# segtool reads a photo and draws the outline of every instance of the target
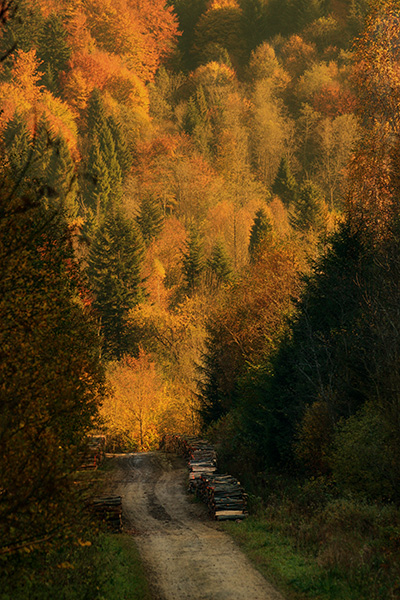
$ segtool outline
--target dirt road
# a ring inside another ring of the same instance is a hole
[[[253,567],[227,534],[219,530],[218,523],[210,520],[204,505],[189,501],[186,490],[187,468],[182,460],[162,453],[127,454],[118,458],[118,468],[113,490],[123,496],[124,515],[127,529],[134,534],[148,572],[155,600],[283,600],[282,596],[273,589]]]

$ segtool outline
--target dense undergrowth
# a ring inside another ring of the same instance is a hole
[[[357,498],[336,496],[324,478],[315,478],[301,484],[280,480],[270,481],[270,492],[263,492],[264,500],[259,496],[250,495],[251,517],[242,523],[230,523],[224,526],[254,562],[259,570],[283,590],[287,597],[295,599],[306,598],[325,600],[375,600],[400,598],[400,511],[396,506],[372,504]]]
[[[0,582],[0,600],[48,600],[52,598],[62,600],[122,600],[126,598],[133,600],[150,600],[150,594],[137,549],[131,536],[102,532],[97,534],[88,534],[82,539],[62,545],[50,552],[38,552],[31,555],[15,556],[12,562],[8,563]]]
[[[0,555],[0,600],[88,600],[150,600],[150,594],[142,563],[132,535],[111,533],[99,520],[94,520],[90,513],[84,509],[85,500],[87,496],[104,494],[105,484],[114,468],[114,462],[107,458],[97,471],[81,471],[76,477],[83,491],[74,524],[70,524],[68,532],[64,531],[40,546],[27,546],[12,555]]]

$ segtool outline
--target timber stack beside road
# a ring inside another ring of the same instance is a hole
[[[207,504],[210,515],[217,520],[241,520],[247,516],[247,496],[239,481],[230,475],[217,473],[217,453],[211,444],[206,440],[200,438],[175,435],[166,435],[160,445],[160,449],[182,455],[188,460],[189,478],[189,490],[194,493]]]

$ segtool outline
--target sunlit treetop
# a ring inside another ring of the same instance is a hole
[[[366,118],[380,119],[389,123],[394,130],[398,132],[399,120],[400,88],[400,8],[398,2],[391,0],[378,2],[376,7],[367,19],[365,31],[357,41],[356,50],[356,58],[355,79],[357,86],[359,102],[359,111]]]
[[[39,83],[41,75],[38,71],[40,63],[37,59],[36,51],[32,49],[28,52],[18,50],[14,55],[10,81],[0,81],[0,131],[13,118],[16,112],[23,116],[32,135],[33,135],[38,122],[42,117],[46,120],[50,133],[56,136],[61,135],[68,145],[71,151],[75,151],[77,143],[77,130],[73,113],[68,105],[60,99],[54,96]]]

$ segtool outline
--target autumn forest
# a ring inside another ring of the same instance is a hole
[[[106,434],[108,452],[154,451],[165,434],[203,434],[213,441],[226,468],[243,479],[255,503],[269,506],[271,523],[283,523],[298,545],[310,547],[317,540],[306,537],[299,513],[307,514],[315,532],[341,515],[382,533],[363,563],[348,561],[369,583],[370,598],[399,598],[400,458],[400,90],[399,5],[393,0],[3,0],[0,5],[0,564],[12,578],[27,555],[77,535],[72,524],[80,500],[73,480],[87,434]],[[334,552],[319,561],[328,569],[343,566]],[[277,497],[286,498],[286,518],[273,507]]]

